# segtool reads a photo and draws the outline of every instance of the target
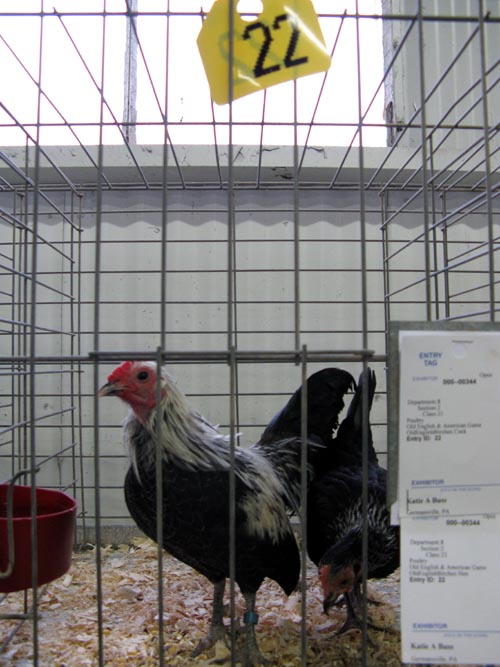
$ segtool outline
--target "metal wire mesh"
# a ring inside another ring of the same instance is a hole
[[[384,464],[386,448],[385,377],[388,323],[393,320],[496,320],[499,165],[499,12],[497,2],[397,2],[315,3],[333,64],[328,73],[277,87],[222,108],[212,104],[195,50],[195,39],[207,12],[186,2],[134,2],[56,3],[55,9],[42,1],[11,6],[1,2],[0,145],[1,386],[0,479],[66,490],[79,500],[78,542],[127,540],[133,528],[121,496],[127,461],[120,442],[121,406],[100,406],[95,391],[118,360],[138,358],[167,361],[194,405],[227,432],[243,432],[242,444],[254,443],[265,424],[307,374],[328,364],[339,365],[356,374],[367,361],[378,371],[378,398],[371,416],[376,448]],[[23,612],[33,625],[33,665],[45,664],[39,652],[36,592],[26,596]],[[100,562],[96,559],[98,664],[105,664]],[[159,664],[164,664],[160,615]],[[367,70],[369,61],[379,58],[379,71]],[[307,663],[304,639],[300,662]]]

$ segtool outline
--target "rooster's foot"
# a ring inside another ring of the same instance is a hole
[[[222,641],[226,646],[228,645],[227,638],[227,631],[224,625],[219,625],[215,626],[211,626],[208,635],[200,640],[195,649],[191,652],[191,657],[196,657],[215,646],[218,641]]]
[[[249,654],[245,652],[243,653],[241,662],[243,667],[270,667],[271,662],[267,659],[258,651],[257,653],[253,652]]]

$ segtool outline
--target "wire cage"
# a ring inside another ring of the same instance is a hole
[[[1,396],[0,483],[57,489],[78,500],[74,560],[71,572],[48,586],[10,594],[0,600],[0,665],[197,664],[190,656],[193,618],[209,602],[203,580],[143,541],[125,506],[122,485],[129,461],[122,445],[123,403],[96,398],[110,371],[124,359],[149,359],[167,364],[193,406],[242,446],[251,445],[306,375],[326,366],[340,366],[357,376],[367,364],[377,372],[377,394],[370,417],[377,454],[385,467],[387,447],[386,377],[388,329],[390,321],[495,321],[499,208],[499,5],[491,0],[372,0],[313,2],[332,63],[328,71],[275,86],[224,105],[214,105],[195,41],[213,2],[109,0],[90,2],[28,0],[15,4],[0,1],[0,242]],[[364,633],[356,646],[322,636],[320,609],[315,570],[303,570],[301,598],[285,604],[286,621],[277,621],[282,598],[270,592],[263,626],[264,650],[275,664],[374,664],[399,664],[398,633],[378,655]],[[87,593],[91,602],[76,622],[70,611]],[[250,2],[236,8],[250,20],[260,12]],[[63,623],[64,634],[56,638],[55,623]],[[33,494],[29,516],[37,517]]]

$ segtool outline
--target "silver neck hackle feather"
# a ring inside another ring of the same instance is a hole
[[[185,397],[166,370],[161,368],[161,388],[165,390],[161,404],[153,409],[145,423],[141,423],[132,411],[124,421],[124,440],[128,449],[131,465],[137,478],[141,483],[140,468],[152,469],[155,464],[157,430],[156,423],[160,417],[160,439],[162,456],[165,463],[187,470],[196,471],[229,471],[231,454],[229,437],[223,435],[199,413],[191,409]],[[235,457],[235,475],[252,493],[245,498],[243,507],[247,516],[250,530],[276,539],[287,530],[286,510],[285,503],[289,502],[289,490],[277,475],[271,462],[255,447],[250,448],[236,447],[234,451]],[[151,366],[156,370],[156,364],[151,361]]]

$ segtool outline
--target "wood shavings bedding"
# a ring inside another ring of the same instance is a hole
[[[157,667],[158,661],[157,546],[147,539],[136,539],[132,545],[102,547],[103,634],[105,663],[114,667]],[[39,602],[39,667],[97,667],[97,622],[95,548],[74,554],[71,571],[48,586]],[[212,587],[206,579],[170,556],[163,555],[163,603],[165,663],[174,667],[209,667],[215,658],[227,658],[227,650],[223,643],[196,658],[191,658],[191,652],[207,631],[212,601]],[[257,631],[260,648],[271,664],[281,667],[299,667],[301,650],[301,595],[297,592],[286,598],[276,583],[266,580],[258,593],[257,602],[260,617]],[[354,667],[360,664],[361,640],[359,631],[351,631],[339,637],[332,634],[344,623],[344,609],[332,610],[328,618],[322,611],[322,596],[313,564],[308,570],[307,595],[307,664],[313,667]],[[398,573],[369,587],[369,596],[383,603],[369,608],[370,620],[384,631],[370,630],[369,664],[375,667],[400,667],[400,639],[397,627]],[[30,667],[32,663],[32,624],[26,622],[0,655],[0,667]],[[9,594],[0,604],[0,614],[22,613],[24,592]],[[0,620],[0,643],[17,622]],[[238,588],[235,603],[238,623],[245,609]]]

